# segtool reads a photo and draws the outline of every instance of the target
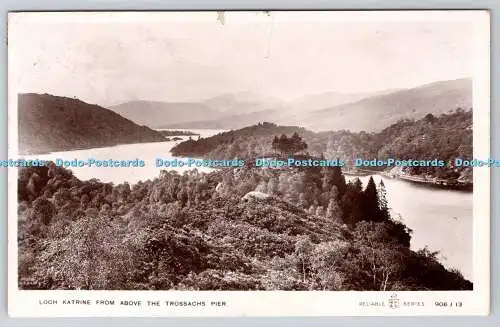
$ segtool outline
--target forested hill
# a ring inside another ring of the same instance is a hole
[[[393,158],[401,160],[413,159],[418,160],[443,160],[446,165],[445,167],[412,167],[404,168],[405,172],[414,175],[430,175],[435,177],[455,179],[461,177],[466,181],[472,183],[472,170],[468,168],[451,166],[455,158],[472,159],[473,134],[472,127],[472,110],[467,111],[459,108],[453,112],[436,116],[428,113],[424,118],[417,120],[402,120],[386,128],[378,133],[353,133],[344,131],[319,134],[317,138],[311,141],[315,148],[323,150],[326,157],[337,156],[348,158],[363,157],[370,159],[375,158],[382,159]]]
[[[271,142],[274,135],[299,133],[301,135],[313,135],[314,133],[303,128],[294,126],[279,126],[272,123],[265,122],[240,129],[223,132],[207,138],[202,138],[196,141],[190,140],[180,143],[171,150],[174,155],[179,156],[191,156],[213,158],[219,158],[248,157],[254,155],[263,155],[271,153]]]
[[[389,217],[383,184],[376,186],[372,179],[365,187],[358,181],[348,184],[337,167],[319,169],[291,170],[239,168],[215,171],[207,175],[192,171],[182,174],[164,171],[158,178],[133,185],[125,184],[115,185],[102,183],[96,180],[80,181],[68,171],[52,164],[44,167],[20,168],[19,173],[18,206],[19,288],[24,289],[154,290],[419,290],[470,290],[474,286],[457,271],[445,269],[436,259],[436,254],[424,249],[415,252],[410,249],[410,232],[403,224]]]
[[[464,110],[459,108],[452,112],[436,116],[429,114],[418,120],[402,120],[376,133],[342,131],[315,133],[299,127],[284,127],[269,123],[264,123],[238,130],[222,133],[208,138],[183,142],[172,149],[173,155],[186,156],[198,156],[217,159],[239,157],[251,157],[276,153],[272,146],[273,137],[285,134],[289,136],[296,131],[307,142],[307,149],[303,151],[315,156],[323,156],[328,159],[342,158],[349,162],[355,158],[378,159],[394,158],[404,160],[410,159],[423,160],[438,158],[447,162],[457,157],[468,159],[472,159],[472,110]],[[428,174],[445,178],[457,178],[464,173],[470,174],[469,169],[459,168],[426,167],[408,169],[409,174]]]
[[[96,147],[109,146],[120,144],[146,142],[164,141],[166,139],[161,134],[145,126],[140,126],[110,110],[75,99],[44,94],[18,94],[18,120],[19,150],[20,154],[43,153]]]

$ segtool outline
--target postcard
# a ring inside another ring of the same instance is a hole
[[[483,10],[393,11],[231,11],[175,12],[11,12],[8,17],[8,158],[0,163],[8,172],[9,313],[12,317],[185,316],[329,316],[488,315],[490,306],[490,170],[500,166],[500,158],[490,157],[490,12]]]

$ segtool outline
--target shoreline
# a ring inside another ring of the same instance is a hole
[[[445,189],[449,190],[469,192],[473,191],[473,183],[465,183],[457,182],[453,180],[445,179],[428,179],[421,177],[417,175],[411,175],[391,174],[387,171],[383,170],[379,171],[375,170],[361,169],[359,170],[350,170],[342,171],[343,174],[349,176],[361,176],[380,175],[387,178],[395,179],[400,180],[414,184],[420,185],[424,185],[431,188]]]

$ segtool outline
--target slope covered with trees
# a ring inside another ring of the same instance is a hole
[[[20,154],[46,153],[55,151],[59,151],[108,146],[131,143],[165,141],[164,137],[159,133],[147,127],[138,125],[109,110],[96,105],[92,105],[76,99],[45,94],[18,94],[18,122],[19,150]]]
[[[19,169],[19,221],[19,288],[25,289],[220,290],[449,290],[472,289],[472,283],[464,279],[458,271],[445,269],[436,259],[436,252],[410,250],[410,231],[401,223],[389,217],[382,184],[378,186],[371,179],[365,188],[359,180],[347,184],[339,168],[287,169],[257,169],[248,167],[218,170],[209,174],[201,174],[195,170],[182,174],[163,171],[158,178],[133,185],[102,183],[96,180],[80,181],[69,171],[52,165]],[[252,191],[270,195],[262,200],[242,197]]]
[[[383,159],[393,158],[399,160],[413,159],[418,160],[431,160],[436,159],[444,161],[446,167],[406,167],[402,169],[405,173],[413,175],[428,175],[441,178],[456,178],[463,177],[472,184],[472,170],[467,167],[454,167],[454,158],[462,158],[468,160],[472,159],[473,134],[472,127],[472,110],[464,110],[458,107],[455,111],[437,116],[430,114],[419,120],[402,120],[384,129],[378,133],[353,133],[344,131],[320,134],[319,141],[321,145],[326,143],[325,156],[341,156],[350,160],[354,158]]]
[[[370,159],[385,159],[392,158],[400,160],[431,160],[435,159],[442,160],[446,163],[446,167],[416,167],[403,169],[406,173],[416,175],[423,174],[446,178],[457,178],[465,175],[471,182],[471,169],[462,167],[455,167],[451,165],[455,158],[472,159],[472,110],[467,111],[459,108],[452,112],[436,116],[428,113],[424,118],[417,120],[402,120],[376,133],[369,133],[363,132],[355,133],[345,130],[330,132],[314,133],[303,128],[279,126],[271,123],[264,123],[238,130],[226,132],[207,138],[182,142],[171,150],[173,154],[179,156],[193,156],[220,159],[237,157],[242,158],[253,158],[257,156],[273,156],[282,155],[283,151],[272,145],[277,143],[276,138],[291,137],[295,132],[304,139],[307,145],[307,149],[302,149],[311,155],[328,159],[344,159],[349,168],[355,158]]]
[[[312,135],[315,134],[303,128],[292,126],[279,126],[272,123],[264,122],[256,125],[220,133],[210,137],[197,140],[189,140],[181,143],[172,148],[171,153],[176,156],[187,156],[213,158],[217,159],[238,157],[243,158],[260,155],[273,154],[272,141],[273,137],[277,135],[297,133],[301,135]]]

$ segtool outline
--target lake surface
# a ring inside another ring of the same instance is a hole
[[[118,184],[125,182],[132,184],[149,179],[153,179],[159,177],[161,170],[175,170],[182,174],[183,172],[193,168],[183,167],[170,168],[162,167],[156,167],[156,159],[168,160],[172,160],[176,158],[171,154],[170,150],[176,145],[184,141],[189,139],[189,136],[179,136],[182,140],[175,141],[157,142],[133,144],[127,144],[108,147],[86,149],[71,151],[53,152],[49,154],[24,156],[24,158],[29,159],[52,160],[60,159],[67,160],[86,160],[91,158],[97,160],[142,160],[146,163],[144,167],[121,167],[117,168],[107,167],[66,167],[73,171],[74,175],[82,180],[88,180],[93,178],[97,178],[103,182],[111,182]],[[193,133],[197,133],[202,137],[208,137],[224,131],[223,130],[201,129],[203,130],[190,129]],[[199,171],[209,172],[213,169],[206,167],[198,167]],[[197,136],[190,136],[196,141]],[[184,161],[187,158],[178,158]]]
[[[412,249],[420,249],[427,245],[430,250],[440,252],[440,260],[446,267],[459,269],[467,279],[472,280],[472,193],[432,188],[399,180],[373,175],[377,185],[383,178],[387,192],[387,199],[392,212],[400,214],[404,224],[413,230],[411,245]],[[60,152],[42,155],[25,156],[26,158],[52,160],[59,158],[66,160],[93,158],[97,160],[132,160],[139,159],[145,161],[145,167],[139,168],[130,167],[124,168],[104,168],[70,167],[76,177],[83,180],[96,178],[104,182],[111,182],[118,184],[126,181],[133,184],[141,180],[152,179],[158,177],[161,170],[176,170],[181,173],[190,168],[184,167],[168,168],[155,166],[156,159],[170,160],[175,159],[170,152],[171,148],[182,141],[159,142],[122,145],[110,147]],[[221,132],[221,130],[189,130],[195,133],[199,133],[201,137],[207,137]],[[360,176],[363,186],[367,185],[369,176]],[[209,172],[211,168],[198,168],[198,170]],[[346,176],[347,181],[357,176]],[[182,140],[187,140],[190,136],[182,136]]]

